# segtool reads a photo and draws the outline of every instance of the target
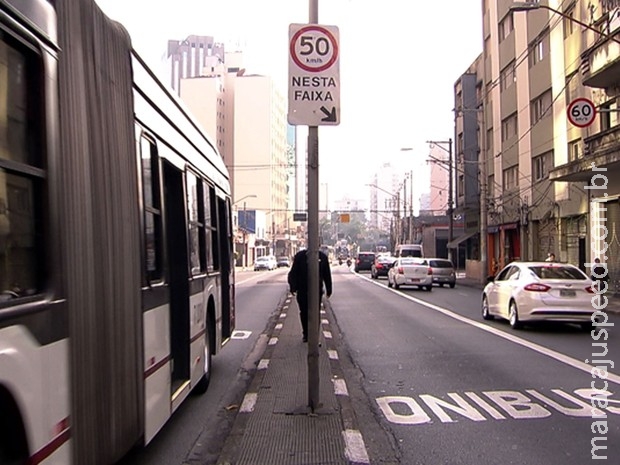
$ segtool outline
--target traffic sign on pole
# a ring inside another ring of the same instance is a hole
[[[339,43],[339,32],[338,27],[313,24],[289,24],[289,100],[288,122],[293,125],[306,125],[310,126],[331,125],[338,125],[340,120]]]
[[[575,126],[583,128],[592,124],[595,119],[597,111],[595,105],[590,99],[584,98],[577,98],[570,102],[567,108],[567,113],[569,121]]]

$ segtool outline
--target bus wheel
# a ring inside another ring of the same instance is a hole
[[[205,344],[203,357],[204,361],[204,373],[202,377],[193,389],[194,393],[199,394],[203,394],[207,391],[210,381],[212,369],[211,335],[210,323],[208,320],[205,337]]]
[[[8,392],[0,386],[0,412],[3,412],[0,416],[0,464],[5,465],[18,465],[27,463],[28,455],[28,448],[22,419],[16,404]]]

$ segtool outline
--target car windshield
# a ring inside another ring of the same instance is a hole
[[[402,258],[400,262],[402,266],[403,265],[425,265],[427,264],[425,260],[423,259],[418,258],[414,257],[408,257],[406,258]]]
[[[452,262],[448,260],[431,260],[430,265],[431,267],[440,268],[452,268],[453,266]]]
[[[269,261],[269,258],[267,257],[259,257],[258,259],[257,257],[257,262],[262,262]]]
[[[588,279],[586,275],[577,268],[566,266],[530,266],[529,270],[533,272],[539,279],[554,279],[577,280],[584,280]]]

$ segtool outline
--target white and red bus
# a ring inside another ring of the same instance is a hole
[[[209,384],[212,358],[229,339],[235,327],[233,245],[229,175],[219,151],[178,99],[158,80],[132,48],[127,30],[104,15],[92,0],[0,0],[0,464],[112,464],[134,447],[149,442],[191,392],[204,392]]]

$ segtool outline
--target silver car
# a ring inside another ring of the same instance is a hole
[[[482,319],[491,320],[496,316],[508,320],[513,329],[518,329],[526,322],[541,321],[545,320],[561,322],[578,323],[585,329],[590,329],[592,325],[591,318],[595,310],[591,299],[596,296],[591,279],[575,266],[570,264],[549,262],[512,262],[504,268],[485,286],[482,296]]]
[[[433,275],[427,259],[414,257],[400,257],[395,261],[393,266],[388,270],[388,288],[393,286],[396,290],[402,285],[415,286],[419,288],[424,288],[428,291],[432,291]]]
[[[456,273],[452,261],[442,258],[429,258],[427,259],[432,270],[433,278],[433,283],[443,287],[445,283],[451,287],[449,288],[454,288],[456,284]]]

